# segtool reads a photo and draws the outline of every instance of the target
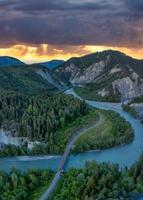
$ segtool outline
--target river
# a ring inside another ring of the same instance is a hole
[[[82,153],[75,155],[70,155],[64,170],[68,170],[70,167],[74,167],[79,168],[84,166],[86,161],[90,161],[94,160],[99,162],[103,162],[108,161],[112,163],[118,163],[121,168],[126,166],[130,167],[133,163],[137,161],[140,155],[143,151],[143,125],[129,114],[123,111],[121,106],[120,104],[104,103],[92,101],[87,101],[88,104],[100,109],[113,110],[117,112],[122,116],[128,121],[130,122],[135,132],[135,136],[133,142],[129,144],[104,150],[98,151],[94,151]],[[7,158],[1,158],[0,161],[0,169],[4,170],[8,172],[13,167],[15,167],[24,171],[30,168],[39,168],[44,169],[48,168],[54,170],[55,172],[58,167],[58,163],[60,162],[61,156],[50,155],[48,156],[23,156]],[[74,92],[72,88],[65,93],[70,94],[74,94],[72,95],[77,96]]]

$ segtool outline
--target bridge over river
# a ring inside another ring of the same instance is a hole
[[[86,127],[87,128],[83,127],[81,128],[76,131],[75,132],[69,140],[69,141],[66,147],[63,155],[59,164],[58,169],[50,185],[47,189],[43,195],[39,200],[48,200],[51,196],[57,185],[61,177],[64,170],[64,166],[65,166],[67,160],[73,146],[77,139],[83,134],[84,134],[91,129],[96,127],[97,126],[98,126],[103,123],[103,119],[104,120],[102,115],[100,114],[99,113],[99,118],[98,122],[97,122],[93,125]]]
[[[72,167],[76,168],[80,168],[84,167],[86,162],[88,161],[92,161],[94,160],[100,163],[105,162],[118,163],[120,167],[120,168],[129,167],[130,167],[136,162],[143,151],[143,126],[140,122],[122,109],[121,104],[116,104],[104,102],[88,101],[86,101],[88,104],[94,107],[101,109],[108,110],[112,110],[118,113],[123,117],[129,122],[130,122],[135,132],[134,139],[130,144],[120,146],[98,151],[93,151],[80,153],[76,155],[71,155],[69,152],[68,156],[68,160],[66,156],[66,165],[64,165],[64,169],[67,170]],[[51,190],[51,188],[53,193],[53,189],[57,184],[62,174],[61,166],[64,159],[59,155],[49,155],[47,156],[24,156],[14,157],[0,158],[0,170],[3,170],[7,172],[10,172],[13,167],[14,167],[23,171],[26,171],[31,168],[47,169],[47,168],[52,170],[54,171],[58,171],[54,179],[49,188],[46,192]],[[71,94],[77,97],[78,97],[72,88],[68,91],[66,91],[67,94]],[[143,198],[140,195],[139,199]],[[69,142],[69,144],[72,139],[72,137]],[[56,184],[53,187],[52,184]],[[57,182],[55,181],[54,180],[57,180]]]

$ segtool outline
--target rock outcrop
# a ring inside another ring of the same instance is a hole
[[[49,71],[41,69],[39,69],[35,72],[38,74],[44,79],[48,81],[50,84],[54,86],[61,91],[65,89],[66,88],[66,84],[60,80],[56,79],[56,77],[55,77],[49,73]]]
[[[90,89],[90,92],[93,92],[101,96],[116,95],[120,95],[120,100],[128,100],[138,96],[143,95],[143,60],[137,60],[127,56],[121,52],[115,51],[110,50],[81,57],[82,58],[73,58],[66,62],[55,71],[58,76],[62,76],[74,86],[78,87],[82,87]]]

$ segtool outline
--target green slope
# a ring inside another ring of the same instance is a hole
[[[13,66],[2,68],[0,70],[0,93],[17,93],[34,95],[40,93],[46,92],[50,93],[57,90],[58,89],[46,80],[44,79],[38,74],[35,72],[39,69],[44,69],[43,67],[39,66],[32,65],[30,66]]]

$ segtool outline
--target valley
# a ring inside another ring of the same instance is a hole
[[[102,115],[104,119],[101,127],[97,127],[89,133],[84,134],[85,138],[81,143],[82,139],[80,138],[80,143],[77,142],[73,150],[74,153],[79,152],[83,149],[83,151],[108,148],[114,146],[124,144],[132,141],[134,133],[129,123],[113,112],[109,115],[107,111],[96,110],[90,108],[83,102],[79,100],[76,100],[72,97],[65,95],[58,94],[52,97],[45,97],[45,100],[26,97],[22,98],[21,96],[5,97],[5,103],[6,104],[2,105],[3,98],[1,101],[1,127],[5,130],[5,134],[1,139],[1,145],[0,156],[28,155],[49,154],[59,154],[63,153],[67,143],[70,137],[75,134],[75,132],[81,129],[85,129],[98,121],[99,116]],[[9,113],[9,110],[13,109],[14,108],[13,113]],[[96,141],[98,143],[93,144],[92,141]],[[12,138],[11,139],[8,144],[8,138]],[[17,112],[21,109],[21,113]],[[10,104],[7,104],[8,100]],[[100,132],[100,135],[97,133]],[[58,111],[60,108],[60,112]]]
[[[45,0],[41,1],[37,0],[0,0],[0,7],[0,200],[143,200],[143,0]]]
[[[109,150],[105,150],[105,155],[103,150],[102,155],[101,157],[101,153],[99,152],[84,153],[83,156],[82,155],[78,156],[79,157],[74,156],[74,159],[72,162],[72,167],[76,162],[76,166],[77,168],[81,167],[81,163],[84,167],[86,161],[96,159],[99,163],[98,157],[102,160],[100,161],[103,162],[103,156],[105,156],[104,159],[107,161],[111,160],[111,162],[120,163],[120,166],[124,166],[127,165],[129,166],[134,162],[132,158],[137,159],[140,153],[142,152],[136,151],[136,149],[140,149],[139,144],[142,146],[141,133],[142,126],[141,127],[137,124],[133,118],[126,114],[124,116],[128,117],[128,119],[131,123],[131,119],[132,121],[133,119],[132,124],[135,130],[135,138],[132,144],[130,145],[126,145],[122,147],[119,147],[119,153],[117,148]],[[53,198],[62,198],[59,195],[62,195],[64,199],[66,196],[70,192],[62,194],[62,192],[58,191],[55,191],[55,194]],[[33,162],[33,166],[34,166],[40,162],[39,161],[40,157],[39,158],[35,158],[36,160],[34,161],[31,157],[29,160],[30,167]],[[115,106],[111,104],[108,108],[108,105],[105,105],[106,109],[117,109],[118,112],[121,112],[119,106]],[[118,186],[118,189],[121,188],[122,193],[124,189],[126,192],[124,191],[124,200],[126,195],[128,200],[128,191],[129,191],[133,190],[131,188],[126,190],[123,185],[123,188],[122,188]],[[46,158],[42,158],[45,159],[42,161],[41,159],[41,166],[43,169],[43,166],[48,167],[48,163],[51,162],[52,160],[50,162],[49,158],[46,165]],[[139,186],[139,182],[138,181],[138,186],[133,185],[133,188],[138,187],[137,188],[134,192],[136,191],[142,191],[142,190],[138,188]],[[70,171],[68,172],[71,180],[74,172]],[[38,194],[35,191],[35,193],[39,198],[42,190],[42,187]],[[125,151],[126,153],[125,160],[124,160],[123,153],[123,151],[125,155]],[[28,162],[26,160],[21,162],[23,167],[24,162]],[[66,181],[65,177],[69,175],[68,174],[66,175],[65,173],[64,177],[64,181]],[[104,165],[103,166],[106,170],[107,166],[107,165],[102,164]],[[132,176],[131,174],[129,179],[130,181],[132,180]],[[58,183],[60,184],[58,188],[60,189],[62,182]],[[112,169],[112,166],[108,166],[108,169]],[[113,152],[115,153],[115,157],[112,156]],[[84,158],[84,163],[82,160],[83,158],[81,157],[86,156]],[[113,193],[110,195],[118,195],[118,193],[114,194]],[[132,155],[129,160],[129,157],[130,153]],[[99,164],[99,168],[102,167],[102,165],[100,164]],[[71,187],[75,187],[69,184],[67,184]],[[77,163],[78,160],[80,163],[80,165],[79,165]],[[101,195],[99,191],[97,195]],[[115,174],[118,173],[118,168]],[[73,159],[71,156],[70,160],[72,160]],[[12,164],[14,161],[16,165],[16,163],[13,159]],[[102,107],[105,104],[101,104]],[[117,183],[117,178],[115,178],[115,179]],[[74,193],[78,195],[80,193]],[[74,181],[75,179],[75,174],[74,176]],[[41,186],[44,188],[45,188],[45,186]],[[102,194],[106,195],[106,193],[101,194],[104,195]],[[129,151],[130,152],[129,154],[127,152]],[[127,156],[128,154],[128,159],[127,160]],[[121,172],[124,174],[124,171]],[[93,155],[92,157],[89,155]],[[55,165],[53,162],[53,166]],[[79,172],[81,173],[81,169]],[[121,177],[120,182],[122,179]],[[141,128],[141,129],[139,129],[139,127]],[[136,154],[137,156],[134,155]],[[134,120],[134,124],[133,122]],[[137,144],[138,142],[138,146]],[[132,152],[131,150],[132,148]],[[130,162],[131,160],[131,164]]]
[[[128,107],[134,106],[134,109],[139,108],[139,103],[142,103],[142,61],[135,60],[119,52],[109,51],[89,55],[79,58],[73,58],[56,66],[52,66],[50,69],[42,64],[37,64],[29,65],[23,64],[1,67],[0,72],[0,116],[1,136],[1,143],[0,156],[4,158],[0,159],[1,168],[7,172],[11,171],[13,166],[25,172],[31,168],[49,169],[53,171],[57,171],[54,178],[46,182],[44,178],[39,178],[36,191],[36,182],[33,181],[33,187],[27,189],[27,193],[20,193],[20,198],[24,198],[24,195],[31,194],[30,198],[34,200],[38,198],[47,199],[53,195],[54,200],[59,198],[65,200],[68,193],[62,192],[60,188],[63,181],[68,181],[65,176],[74,177],[74,170],[77,174],[82,172],[79,170],[87,170],[87,161],[95,160],[99,162],[110,161],[113,165],[99,164],[94,163],[95,168],[114,168],[114,164],[118,163],[120,167],[131,167],[133,163],[137,161],[141,153],[143,139],[141,135],[142,125],[129,114],[123,111],[121,104],[124,104],[124,110],[133,114],[133,110]],[[139,188],[137,178],[132,187],[127,183],[128,190],[125,186],[119,192],[122,197],[128,197],[130,191],[133,196],[138,192],[142,192],[142,188]],[[70,193],[71,199],[79,199],[93,198],[85,191],[82,197],[76,196]],[[103,198],[118,195],[113,193],[108,195],[99,188],[98,195]],[[13,196],[15,189],[9,189],[9,195]],[[126,178],[132,181],[133,175],[131,174]],[[44,171],[34,172],[41,176]],[[142,111],[142,107],[136,110],[136,112]],[[69,170],[71,167],[80,168],[77,169]],[[123,174],[131,172],[122,171]],[[97,198],[96,193],[91,193]],[[120,173],[120,179],[124,176]],[[63,188],[65,192],[69,188]],[[134,68],[137,63],[138,68]],[[117,168],[115,173],[119,173]],[[17,172],[13,172],[15,177]],[[12,139],[9,143],[8,138]],[[20,143],[16,142],[21,139]],[[86,185],[85,190],[89,187]],[[141,175],[138,175],[139,180]],[[54,176],[53,172],[50,172]]]

